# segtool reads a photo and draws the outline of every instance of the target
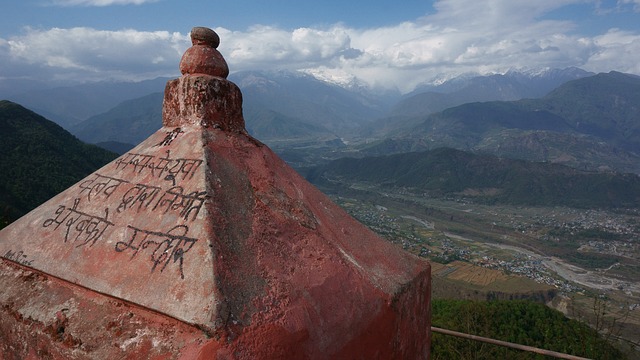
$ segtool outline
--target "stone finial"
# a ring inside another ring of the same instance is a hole
[[[183,76],[177,79],[168,81],[165,91],[163,106],[163,126],[170,127],[178,127],[188,125],[199,125],[206,128],[211,128],[240,133],[246,133],[245,125],[242,113],[242,95],[239,88],[234,84],[226,79],[229,73],[228,65],[217,49],[220,42],[219,36],[211,29],[203,27],[194,27],[191,32],[192,45],[183,55],[180,64],[180,69]]]
[[[220,43],[220,39],[217,33],[211,29],[204,27],[194,27],[191,31],[191,36],[192,46],[184,54],[180,63],[180,70],[183,75],[188,75],[201,74],[219,77],[226,79],[229,73],[228,65],[220,53],[217,49]]]

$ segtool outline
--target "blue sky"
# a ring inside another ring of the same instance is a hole
[[[392,25],[419,17],[432,10],[432,2],[420,0],[402,0],[402,6],[397,6],[398,2],[390,1],[368,1],[364,7],[359,1],[332,0],[314,1],[276,0],[229,0],[225,1],[183,0],[128,1],[90,0],[66,1],[44,0],[10,0],[12,5],[3,7],[8,13],[2,16],[3,20],[0,24],[0,34],[15,34],[20,32],[21,28],[29,26],[41,28],[82,26],[108,30],[119,30],[123,28],[132,28],[145,31],[165,30],[183,32],[200,23],[212,27],[223,27],[234,30],[243,30],[257,24],[268,25],[290,29],[301,27],[321,27],[343,22],[355,27],[377,27],[387,25]]]
[[[232,71],[283,69],[301,71],[336,82],[360,81],[375,87],[393,88],[409,91],[418,84],[466,73],[501,73],[511,69],[562,68],[574,65],[593,72],[621,71],[640,75],[640,0],[443,0],[433,1],[405,0],[401,1],[371,0],[366,2],[327,0],[322,1],[264,0],[203,1],[197,0],[11,0],[9,4],[3,4],[0,25],[0,82],[21,79],[37,79],[46,82],[63,81],[140,80],[162,76],[178,76],[178,63],[181,55],[189,45],[188,32],[194,25],[214,28],[221,37],[220,49]]]

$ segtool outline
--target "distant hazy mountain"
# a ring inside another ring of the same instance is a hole
[[[511,70],[503,74],[484,75],[470,74],[463,74],[445,80],[418,85],[413,91],[403,96],[407,98],[425,92],[452,93],[468,93],[481,92],[487,89],[493,89],[496,85],[501,88],[495,88],[501,97],[508,97],[502,100],[516,100],[522,98],[533,98],[542,97],[552,90],[568,81],[575,80],[596,74],[576,67],[569,67],[562,69],[553,69]]]
[[[332,161],[309,172],[308,179],[314,183],[325,186],[348,186],[354,182],[363,182],[390,188],[408,188],[435,196],[452,195],[468,197],[484,203],[501,203],[535,205],[559,205],[577,207],[636,207],[640,200],[640,176],[633,174],[598,173],[582,171],[561,165],[500,158],[487,155],[478,155],[448,148],[440,148],[425,152],[416,152],[358,159],[344,158]]]
[[[388,103],[375,95],[365,95],[362,91],[354,92],[333,84],[321,81],[309,75],[287,72],[251,72],[234,73],[230,79],[238,85],[242,91],[245,105],[257,112],[264,109],[269,110],[291,119],[296,119],[302,122],[340,134],[345,134],[360,125],[372,122],[387,110]]]
[[[37,89],[42,89],[46,88],[59,87],[63,84],[51,84],[47,82],[41,80],[8,78],[0,78],[0,99],[9,99],[14,95],[23,93]]]
[[[114,159],[117,155],[93,145],[84,144],[58,125],[19,105],[9,101],[0,101],[0,172],[0,218],[13,220],[70,186],[108,162]]]
[[[50,119],[68,130],[74,125],[93,116],[106,112],[123,101],[140,97],[155,92],[162,92],[168,78],[157,78],[157,79],[138,82],[100,82],[53,88],[38,88],[19,93],[5,94],[1,98],[16,102]]]
[[[162,127],[162,112],[163,92],[157,92],[136,99],[124,101],[108,111],[102,114],[94,116],[71,127],[70,131],[81,140],[90,143],[118,142],[136,145],[148,137],[157,130]]]
[[[640,122],[640,77],[612,72],[567,82],[541,99],[528,99],[510,102],[499,102],[469,103],[448,109],[422,118],[419,125],[394,139],[375,144],[366,149],[372,154],[381,154],[399,150],[422,150],[445,146],[531,160],[557,162],[588,169],[614,169],[619,171],[640,172]]]
[[[485,76],[460,76],[437,85],[424,85],[417,88],[406,96],[391,109],[390,116],[409,116],[426,115],[443,110],[450,107],[472,102],[497,101],[510,101],[528,98],[539,98],[566,82],[594,75],[578,68],[568,68],[563,70],[558,69],[529,73],[514,71],[509,72],[504,75],[500,74]]]
[[[312,124],[302,121],[298,118],[289,117],[269,109],[251,104],[245,104],[243,111],[247,130],[251,135],[267,143],[271,141],[322,139],[333,139],[337,136],[322,126]]]

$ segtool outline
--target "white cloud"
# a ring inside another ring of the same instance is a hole
[[[69,6],[67,7],[76,6],[92,6],[101,7],[115,5],[139,5],[159,1],[157,0],[52,0],[51,4],[57,6]]]
[[[640,51],[640,33],[612,29],[593,38],[577,35],[571,21],[541,20],[544,14],[568,4],[582,2],[582,0],[539,0],[535,1],[497,0],[449,0],[435,2],[435,12],[417,20],[380,28],[357,29],[338,24],[323,28],[301,28],[290,30],[266,26],[256,26],[243,31],[215,28],[221,38],[220,50],[229,64],[231,71],[270,69],[303,70],[326,78],[347,79],[357,78],[374,86],[395,87],[407,92],[419,83],[451,74],[504,72],[513,68],[530,68],[578,66],[596,72],[615,70],[640,74],[637,56]],[[186,34],[129,30],[107,31],[86,28],[54,29],[45,30],[29,29],[23,35],[0,40],[0,77],[30,73],[45,78],[70,78],[90,80],[107,79],[139,79],[162,75],[177,76],[180,56],[190,44]]]
[[[332,60],[341,54],[350,50],[350,39],[345,29],[338,27],[334,27],[328,30],[322,30],[307,28],[299,28],[291,31],[265,26],[256,26],[245,32],[232,31],[222,28],[216,29],[222,40],[220,50],[224,54],[228,61],[235,65],[234,70],[265,68],[291,67],[317,65]]]
[[[584,66],[585,70],[600,71],[617,70],[630,73],[640,74],[640,62],[637,60],[640,53],[640,35],[617,29],[612,29],[605,34],[596,37],[592,40],[597,50],[588,60]]]
[[[29,66],[35,72],[34,76],[48,76],[45,74],[55,74],[59,77],[68,77],[70,81],[82,79],[89,80],[142,78],[178,73],[178,63],[182,54],[190,44],[187,36],[164,31],[142,32],[134,30],[105,31],[79,27],[78,28],[41,30],[29,29],[25,35],[6,40],[4,46],[0,42],[0,51],[6,52],[5,56],[11,60],[14,68]]]

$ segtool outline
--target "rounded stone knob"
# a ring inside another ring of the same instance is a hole
[[[207,45],[216,49],[220,43],[220,39],[217,33],[211,29],[204,27],[194,27],[191,31],[190,37],[193,45]]]
[[[228,65],[218,50],[216,50],[220,42],[219,36],[211,29],[203,27],[194,27],[191,32],[192,46],[183,55],[180,64],[180,70],[183,75],[193,75],[198,74],[209,75],[224,78],[228,76],[229,72]]]

